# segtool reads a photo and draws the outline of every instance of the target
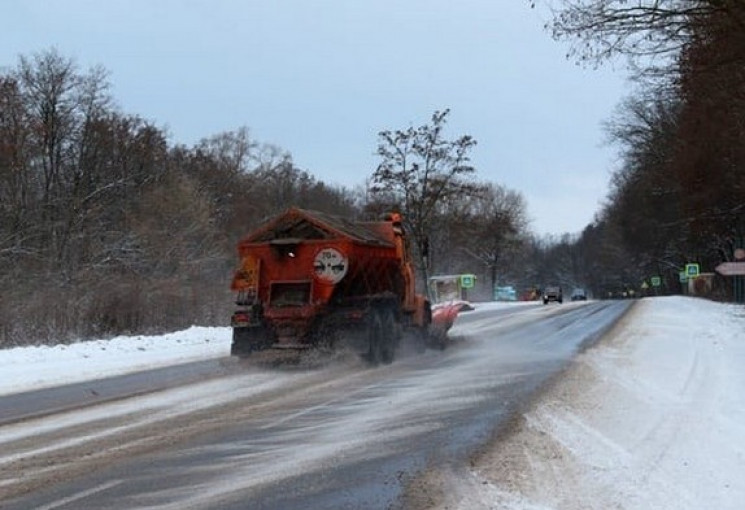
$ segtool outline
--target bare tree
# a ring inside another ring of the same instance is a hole
[[[471,199],[467,218],[462,224],[462,248],[472,257],[482,263],[487,270],[492,290],[497,286],[500,268],[504,273],[506,268],[505,258],[511,254],[515,254],[525,241],[528,235],[527,205],[522,195],[518,192],[506,189],[502,186],[489,183],[484,186],[484,190]]]
[[[109,86],[106,71],[98,66],[86,74],[80,74],[74,61],[64,57],[53,49],[35,55],[31,58],[21,57],[18,69],[12,76],[18,85],[28,126],[34,126],[28,133],[26,166],[35,177],[41,204],[41,223],[46,230],[44,243],[48,250],[50,264],[64,271],[71,269],[70,263],[76,258],[73,254],[75,234],[85,220],[94,196],[98,195],[100,186],[109,186],[109,182],[103,183],[99,175],[104,168],[96,156],[93,140],[97,127],[110,110]]]
[[[19,59],[18,67],[0,75],[0,283],[5,288],[0,303],[0,347],[48,340],[56,342],[88,336],[173,329],[196,323],[224,324],[224,305],[230,301],[227,277],[234,263],[235,242],[267,214],[292,204],[344,214],[357,214],[355,197],[344,189],[331,187],[294,166],[289,153],[277,147],[256,143],[245,128],[208,137],[194,147],[169,146],[165,132],[137,116],[120,113],[109,95],[108,73],[99,66],[81,74],[74,61],[52,50]]]
[[[464,194],[472,193],[480,187],[468,181],[475,169],[470,163],[470,152],[477,143],[471,136],[464,135],[451,141],[444,137],[444,128],[449,114],[447,110],[434,112],[429,123],[419,127],[393,131],[387,130],[380,132],[377,153],[382,160],[370,179],[370,192],[379,199],[391,202],[404,214],[417,249],[420,271],[425,283],[428,278],[429,239],[433,231],[438,214],[448,202]]]
[[[220,166],[220,168],[232,174],[246,173],[251,170],[257,157],[258,142],[251,139],[249,129],[243,126],[234,131],[223,132],[201,140],[196,148],[197,152],[209,157]]]
[[[625,0],[564,0],[550,27],[555,38],[572,41],[570,54],[582,61],[598,62],[618,55],[624,55],[635,58],[676,56],[690,42],[693,23],[718,11],[732,14],[737,22],[742,24],[742,0],[640,0],[632,2]]]
[[[30,127],[17,81],[11,77],[0,77],[0,266],[5,261],[12,261],[1,273],[8,275],[20,256],[31,253],[33,249],[30,242],[34,230],[38,228],[32,217],[31,205],[34,198],[34,178],[31,172],[29,162],[29,145],[31,136]]]
[[[613,177],[610,197],[593,229],[587,231],[579,243],[595,254],[592,271],[595,284],[608,290],[637,282],[650,274],[661,275],[674,289],[681,264],[693,259],[710,268],[730,254],[734,245],[745,237],[743,164],[745,160],[745,120],[745,0],[558,0],[562,7],[556,11],[551,27],[556,38],[572,42],[570,55],[581,61],[597,63],[614,56],[627,56],[643,75],[660,78],[646,96],[628,99],[609,126],[612,139],[622,147],[623,166]],[[604,243],[602,250],[594,243]]]

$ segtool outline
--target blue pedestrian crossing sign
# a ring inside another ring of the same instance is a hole
[[[461,287],[465,289],[473,288],[475,284],[475,279],[476,279],[475,275],[469,274],[464,274],[460,276],[461,282]]]
[[[685,265],[685,273],[688,278],[694,278],[700,275],[700,267],[698,263],[689,263]]]

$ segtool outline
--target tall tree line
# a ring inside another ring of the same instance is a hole
[[[269,217],[292,205],[354,218],[372,219],[391,209],[402,211],[409,222],[423,274],[453,271],[493,275],[498,264],[503,264],[502,277],[527,234],[526,205],[520,194],[476,179],[468,157],[475,141],[466,135],[450,140],[444,132],[448,111],[437,112],[421,127],[379,133],[380,167],[372,170],[367,189],[354,190],[328,185],[295,166],[288,150],[256,141],[246,127],[211,135],[191,147],[170,143],[166,131],[141,117],[120,111],[111,95],[108,73],[100,66],[82,72],[75,62],[52,49],[19,59],[18,66],[0,75],[0,289],[0,348],[33,343],[67,341],[118,334],[155,332],[187,327],[193,324],[226,325],[232,301],[228,286],[236,261],[236,241]]]
[[[712,271],[720,262],[732,259],[734,249],[745,238],[745,3],[741,0],[645,0],[630,3],[620,0],[567,0],[550,23],[555,37],[572,42],[570,54],[579,60],[596,64],[617,56],[628,58],[642,86],[626,99],[608,125],[609,138],[619,147],[623,164],[614,174],[607,203],[577,242],[579,250],[588,255],[587,275],[600,295],[636,286],[651,275],[663,276],[665,291],[680,291],[679,272],[686,262],[699,262],[703,271]],[[725,294],[729,280],[719,278]]]
[[[91,336],[173,329],[196,324],[222,324],[230,302],[226,283],[235,262],[235,241],[264,218],[291,204],[343,214],[355,210],[354,193],[322,183],[293,165],[291,157],[281,149],[256,142],[245,128],[212,136],[191,147],[169,144],[165,132],[142,118],[118,111],[111,96],[107,73],[100,66],[82,73],[73,61],[52,50],[19,59],[17,67],[0,76],[0,286],[0,346],[80,338]]]

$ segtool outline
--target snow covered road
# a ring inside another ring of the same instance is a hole
[[[520,401],[525,386],[540,384],[539,369],[572,357],[579,344],[566,341],[584,329],[597,307],[573,304],[540,306],[518,304],[520,314],[504,313],[501,305],[483,304],[459,319],[452,333],[464,341],[443,353],[433,352],[374,370],[343,363],[330,369],[281,372],[249,369],[245,374],[220,378],[45,420],[31,420],[0,429],[0,508],[92,508],[99,503],[111,508],[243,508],[241,498],[251,493],[269,509],[275,500],[260,488],[292,479],[286,501],[304,502],[306,508],[354,508],[359,500],[349,488],[369,476],[383,486],[368,493],[367,508],[385,507],[400,485],[404,488],[399,508],[544,510],[617,509],[741,509],[745,495],[745,308],[690,297],[644,298],[601,342],[580,354],[524,408],[512,415],[489,441],[485,420],[499,420],[502,404]],[[98,377],[106,373],[124,373],[198,359],[220,359],[229,348],[229,329],[194,329],[162,337],[138,337],[54,347],[0,350],[0,395]],[[429,446],[442,455],[420,476],[413,476],[420,468],[400,460],[429,436],[439,443]],[[7,495],[30,489],[34,499],[8,504]],[[471,460],[452,453],[474,433],[478,440],[465,448]],[[171,451],[168,456],[150,457],[152,451]],[[303,487],[310,492],[293,499],[293,493]],[[319,490],[337,494],[331,499],[319,495]],[[551,329],[539,327],[544,319],[552,324]]]
[[[357,359],[316,370],[268,370],[250,365],[238,373],[52,416],[23,421],[0,428],[0,490],[22,498],[4,504],[3,508],[213,508],[261,508],[380,508],[397,500],[403,483],[427,466],[462,460],[487,439],[494,427],[569,359],[580,345],[596,336],[626,308],[626,303],[590,303],[562,306],[515,306],[513,314],[490,314],[486,305],[453,330],[462,339],[450,349],[401,358],[390,366],[368,369]]]

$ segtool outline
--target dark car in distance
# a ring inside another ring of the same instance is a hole
[[[548,304],[549,301],[554,301],[559,303],[563,303],[563,296],[561,287],[557,286],[548,286],[544,288],[542,298],[544,304]]]

